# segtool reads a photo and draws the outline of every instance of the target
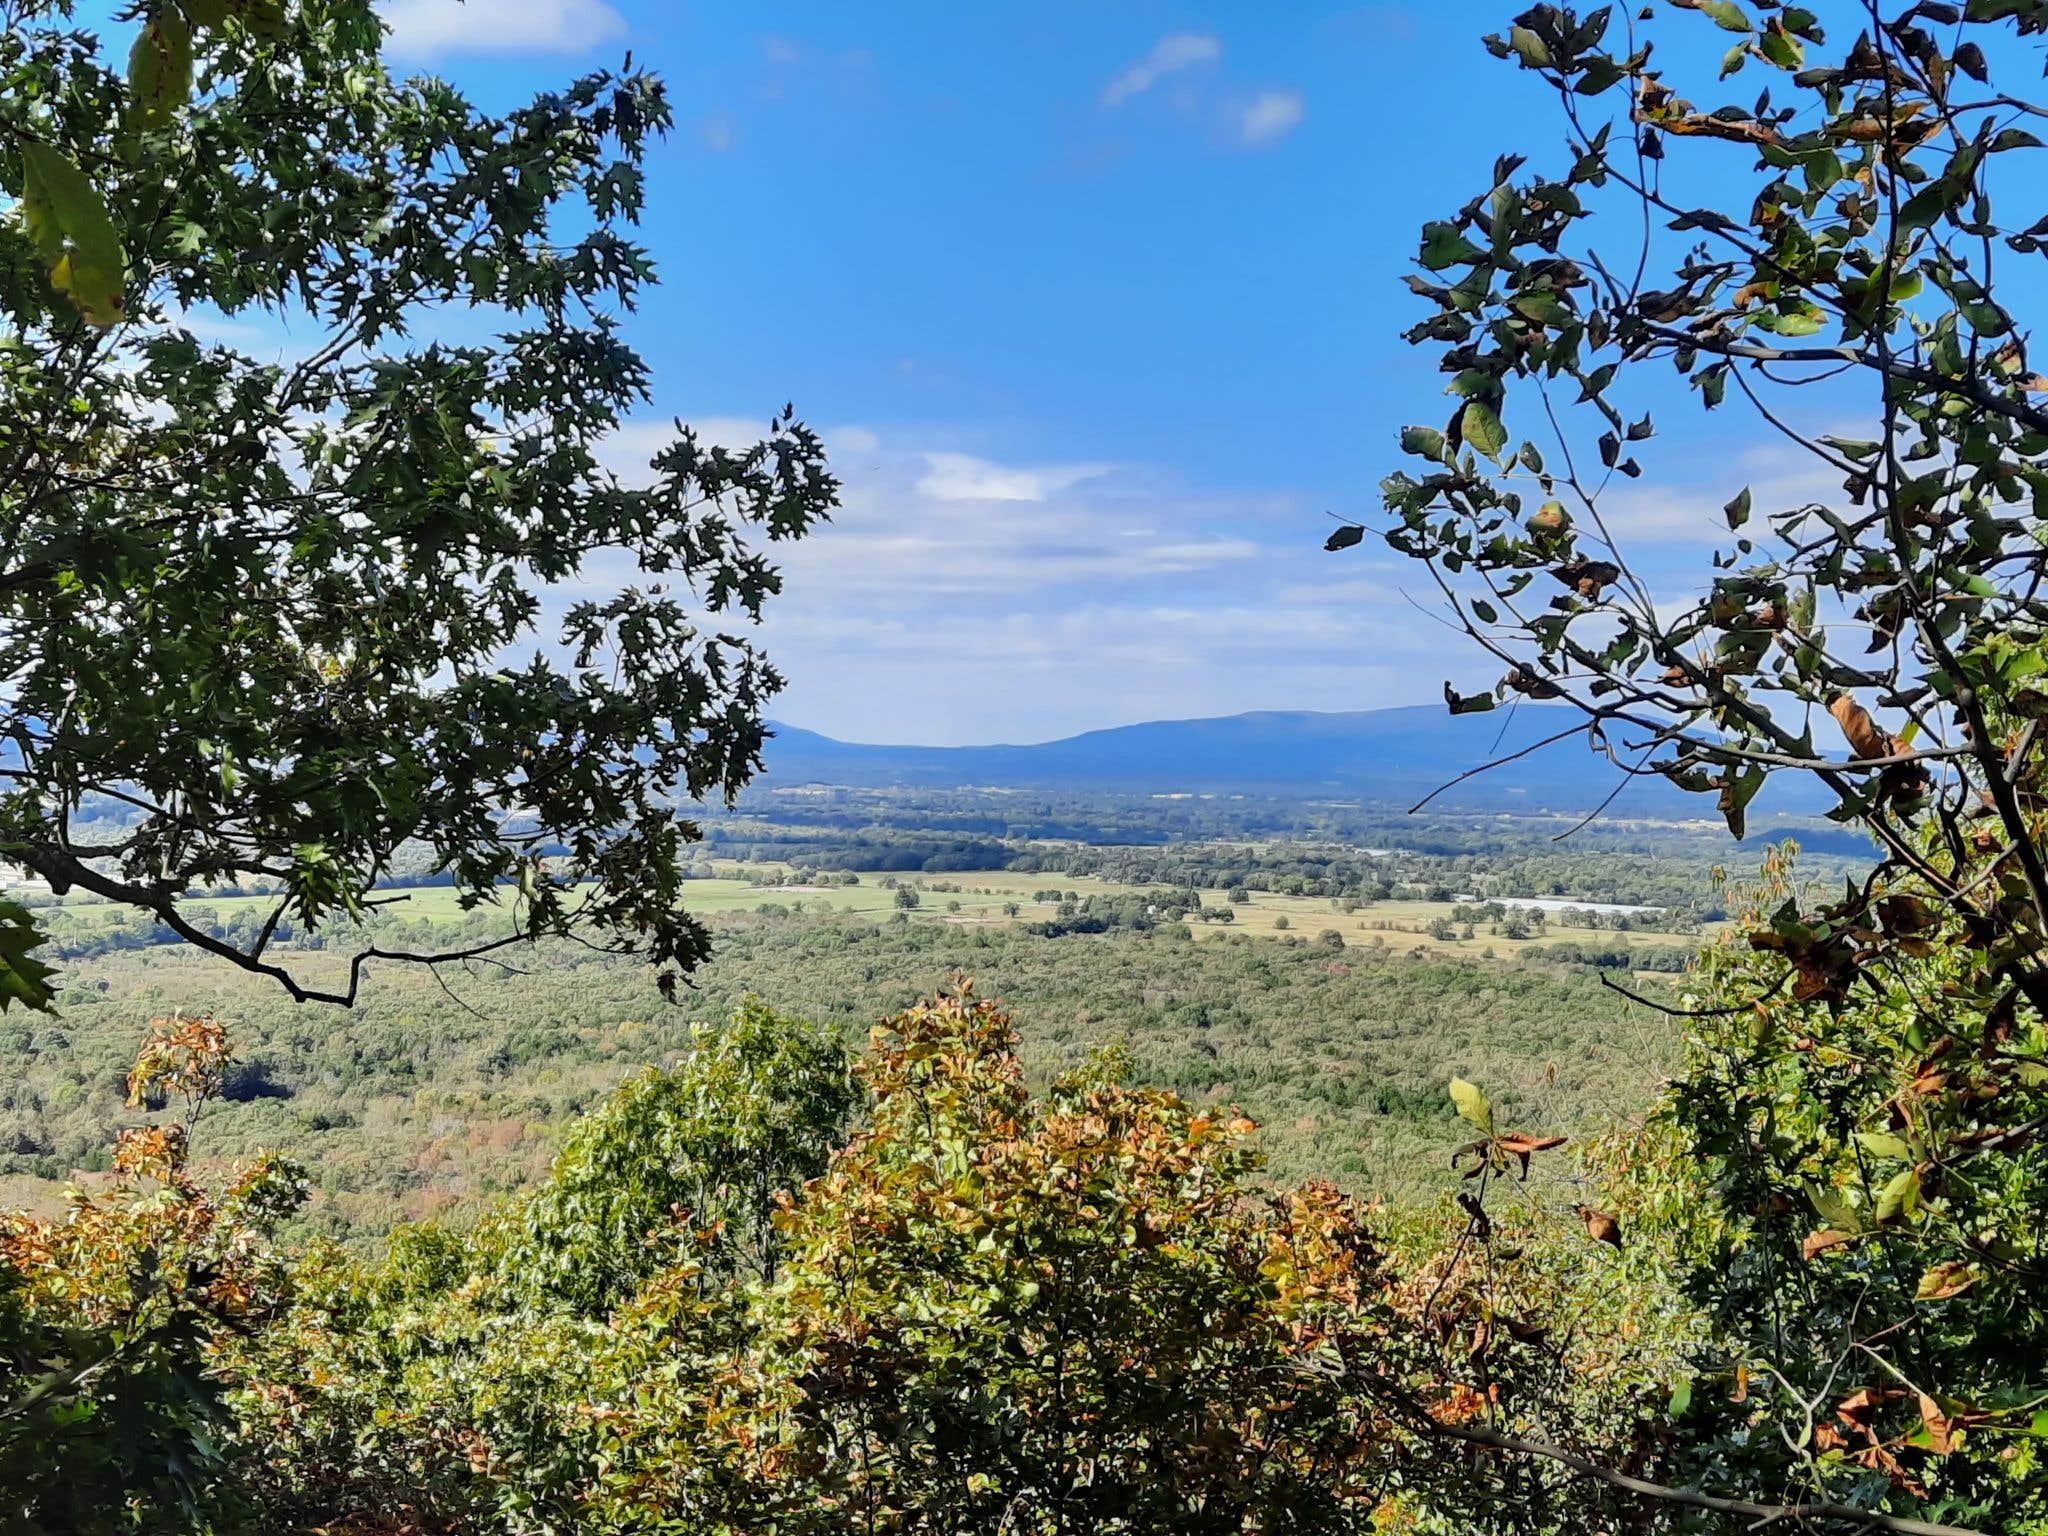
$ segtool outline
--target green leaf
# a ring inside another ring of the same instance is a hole
[[[282,36],[285,28],[285,10],[283,0],[227,0],[227,8],[252,35],[267,40],[274,40]]]
[[[119,322],[124,310],[125,258],[120,237],[97,191],[71,158],[50,143],[28,139],[21,145],[26,176],[22,206],[27,231],[49,269],[53,286],[72,300],[91,325],[105,327]]]
[[[1508,35],[1509,44],[1520,57],[1525,66],[1531,68],[1545,68],[1553,66],[1554,60],[1547,44],[1535,33],[1526,27],[1512,26]]]
[[[1492,711],[1497,705],[1497,701],[1491,693],[1482,693],[1471,695],[1459,695],[1446,683],[1444,687],[1444,697],[1450,712],[1453,716]]]
[[[1954,188],[1945,180],[1936,180],[1919,190],[1900,207],[1896,222],[1899,229],[1929,228],[1967,193],[1968,187]]]
[[[1475,400],[1467,404],[1461,418],[1461,433],[1465,443],[1498,463],[1507,438],[1503,423],[1493,408],[1484,402]]]
[[[1766,28],[1759,40],[1760,51],[1769,62],[1782,69],[1795,70],[1803,67],[1805,57],[1803,45],[1776,25]]]
[[[130,121],[140,128],[160,128],[189,100],[192,87],[192,39],[183,13],[176,5],[164,4],[138,35],[129,57]]]
[[[1763,317],[1757,323],[1781,336],[1796,338],[1814,335],[1823,328],[1823,318],[1817,313],[1802,311],[1789,314]]]
[[[1748,520],[1752,509],[1752,493],[1750,488],[1745,487],[1723,507],[1729,528],[1732,530],[1741,528]]]
[[[1425,224],[1420,260],[1424,267],[1433,271],[1440,271],[1452,266],[1476,261],[1484,255],[1483,250],[1468,239],[1457,226],[1447,222],[1435,221]]]
[[[1910,1217],[1917,1213],[1920,1196],[1920,1176],[1917,1168],[1908,1168],[1893,1177],[1880,1193],[1875,1211],[1876,1221],[1882,1223]]]
[[[1733,0],[1698,0],[1697,9],[1713,20],[1722,28],[1729,31],[1746,32],[1753,30],[1750,18]]]
[[[1517,296],[1511,301],[1511,307],[1523,316],[1544,325],[1558,327],[1568,324],[1574,317],[1573,312],[1556,293],[1545,289],[1537,289]]]
[[[1856,1141],[1868,1150],[1880,1156],[1895,1159],[1910,1159],[1913,1154],[1911,1148],[1903,1139],[1888,1133],[1867,1131],[1856,1133]]]
[[[1618,62],[1611,58],[1603,56],[1589,62],[1573,87],[1575,94],[1590,96],[1603,92],[1625,77],[1627,72]]]
[[[1424,426],[1410,426],[1403,428],[1401,435],[1401,447],[1404,452],[1441,462],[1444,456],[1445,440],[1443,432],[1435,428]]]
[[[30,912],[19,904],[0,898],[0,1012],[17,1001],[34,1010],[52,1012],[53,992],[46,982],[55,970],[31,957],[27,952],[45,942],[45,935],[38,929]]]
[[[1753,767],[1737,774],[1731,769],[1722,787],[1719,799],[1719,807],[1733,836],[1739,839],[1744,838],[1746,829],[1746,809],[1762,786],[1767,774],[1761,767]]]
[[[1489,1136],[1493,1134],[1494,1126],[1493,1107],[1487,1097],[1477,1086],[1462,1078],[1454,1077],[1449,1084],[1449,1094],[1459,1115]]]
[[[1810,1185],[1807,1194],[1816,1211],[1833,1228],[1852,1234],[1858,1234],[1865,1230],[1867,1225],[1860,1211],[1834,1192]]]
[[[1345,525],[1332,532],[1326,540],[1324,548],[1328,552],[1335,552],[1358,545],[1363,541],[1365,534],[1364,527],[1356,525]]]

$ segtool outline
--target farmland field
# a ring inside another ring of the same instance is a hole
[[[1033,898],[1054,890],[1080,899],[1132,895],[1149,888],[1082,875],[978,871],[955,875],[892,877],[863,872],[860,884],[809,883],[784,868],[720,863],[718,877],[689,881],[684,894],[690,909],[708,917],[773,907],[886,919],[898,914],[898,888],[916,890],[920,904],[905,915],[912,921],[968,926],[1009,926],[1041,921],[1055,914],[1058,904]],[[1229,892],[1210,886],[1201,890],[1204,908],[1231,910],[1231,922],[1193,922],[1190,929],[1198,942],[1244,934],[1255,938],[1312,940],[1334,930],[1350,945],[1443,956],[1501,958],[1562,938],[1592,938],[1595,931],[1567,927],[1552,914],[1546,931],[1528,939],[1505,938],[1479,924],[1472,937],[1431,935],[1431,924],[1450,922],[1460,903],[1411,899],[1383,899],[1347,911],[1335,900],[1258,891]],[[443,924],[468,918],[451,887],[424,885],[379,891],[380,910],[397,919]],[[1620,931],[1597,929],[1600,943],[1646,953],[1690,950],[1699,942],[1695,936],[1646,930]],[[187,910],[210,910],[223,921],[243,912],[267,915],[275,899],[263,896],[219,896],[186,902]],[[88,925],[127,916],[123,908],[73,898],[64,905],[66,920]],[[759,878],[740,878],[743,867]]]

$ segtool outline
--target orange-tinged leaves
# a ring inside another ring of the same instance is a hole
[[[1916,1290],[1916,1300],[1927,1302],[1946,1300],[1962,1294],[1972,1288],[1977,1282],[1978,1277],[1968,1264],[1956,1261],[1949,1261],[1931,1267],[1921,1277]]]
[[[1860,761],[1879,759],[1895,755],[1897,750],[1896,740],[1890,733],[1876,723],[1867,711],[1848,693],[1836,695],[1829,708],[1849,745],[1854,758]]]
[[[1461,1383],[1454,1386],[1427,1410],[1436,1422],[1448,1425],[1456,1425],[1468,1422],[1483,1415],[1489,1406],[1486,1397],[1470,1386]]]
[[[1549,1150],[1565,1144],[1568,1138],[1562,1135],[1537,1136],[1522,1132],[1513,1132],[1499,1138],[1498,1143],[1503,1150],[1517,1156],[1526,1157],[1533,1153]]]
[[[1611,1213],[1582,1203],[1573,1208],[1581,1218],[1589,1236],[1596,1241],[1608,1244],[1618,1250],[1622,1247],[1622,1235],[1619,1220]]]
[[[1932,1397],[1923,1392],[1918,1394],[1918,1403],[1923,1423],[1927,1431],[1930,1449],[1937,1455],[1948,1455],[1953,1447],[1951,1421]]]
[[[1822,1229],[1809,1234],[1802,1243],[1802,1256],[1809,1261],[1815,1259],[1818,1255],[1831,1249],[1857,1241],[1860,1234],[1834,1229]]]

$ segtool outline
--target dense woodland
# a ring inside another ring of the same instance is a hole
[[[1049,1081],[1108,1044],[1128,1050],[1135,1080],[1175,1090],[1197,1103],[1235,1104],[1263,1126],[1258,1139],[1279,1178],[1328,1177],[1357,1193],[1424,1202],[1447,1194],[1443,1169],[1456,1119],[1442,1086],[1453,1074],[1484,1080],[1525,1118],[1578,1129],[1637,1111],[1676,1051],[1668,1021],[1602,987],[1590,971],[1542,962],[1413,959],[1402,950],[1186,938],[1184,928],[1049,937],[1029,927],[966,930],[937,922],[893,923],[799,913],[722,918],[714,958],[676,1005],[662,1001],[643,966],[566,946],[520,956],[518,974],[449,975],[446,992],[428,976],[382,976],[338,1026],[216,963],[168,947],[95,960],[65,974],[73,984],[58,1018],[7,1015],[0,1040],[19,1073],[0,1094],[8,1189],[106,1167],[116,1134],[135,1122],[124,1085],[143,1023],[166,1012],[203,1007],[231,1024],[237,1056],[202,1142],[217,1157],[269,1148],[304,1160],[315,1182],[305,1224],[333,1235],[373,1240],[397,1218],[466,1212],[541,1175],[567,1124],[639,1067],[673,1063],[695,1022],[719,1022],[750,995],[826,1027],[855,1050],[875,1022],[964,973],[1018,1011],[1022,1059],[1034,1081]]]
[[[0,1529],[30,1533],[721,1533],[1093,1536],[1814,1531],[1950,1536],[2048,1532],[2048,697],[2048,429],[2026,274],[2048,244],[2027,162],[2048,0],[1524,10],[1482,41],[1553,113],[1417,241],[1410,341],[1447,379],[1446,414],[1403,431],[1377,514],[1327,533],[1333,555],[1372,541],[1409,562],[1498,682],[1445,700],[1461,715],[1543,702],[1622,773],[1660,775],[1740,842],[1703,852],[1697,825],[1509,825],[1385,806],[748,788],[781,680],[752,627],[782,588],[774,553],[839,506],[825,443],[786,406],[751,448],[708,447],[680,424],[629,480],[598,453],[655,391],[629,333],[655,263],[636,237],[649,151],[676,119],[666,86],[628,61],[495,114],[436,79],[395,77],[368,0],[147,0],[88,30],[64,0],[18,0],[0,48],[0,842],[22,898],[0,900]],[[1656,471],[1660,413],[1721,410],[1812,464],[1795,504],[1743,487],[1682,593],[1628,564],[1611,492]],[[1767,844],[1750,810],[1775,774],[1833,806],[1813,859]],[[266,363],[186,326],[194,310],[298,320],[315,350]],[[494,314],[502,330],[462,346],[430,339],[448,306]]]

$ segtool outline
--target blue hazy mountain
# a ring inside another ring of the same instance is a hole
[[[1453,717],[1438,705],[1351,712],[1255,712],[1224,717],[1138,723],[1036,744],[938,747],[852,743],[778,723],[765,750],[766,772],[758,782],[773,787],[812,783],[859,787],[949,788],[972,787],[1161,794],[1237,794],[1348,799],[1406,805],[1471,769],[1571,726],[1574,716],[1561,707],[1524,706],[1515,711]],[[1625,776],[1575,736],[1448,789],[1435,803],[1448,809],[1580,812],[1597,806]],[[1646,776],[1624,788],[1612,807],[1615,816],[1715,817],[1714,797],[1689,794]],[[1772,795],[1756,809],[1813,810]]]

